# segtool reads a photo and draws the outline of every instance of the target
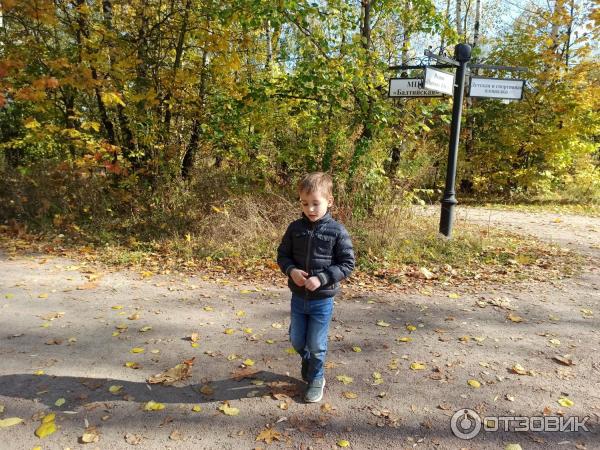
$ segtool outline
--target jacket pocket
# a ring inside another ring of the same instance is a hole
[[[308,239],[308,232],[306,231],[300,231],[292,234],[292,241],[295,246],[302,246],[303,249],[306,244]]]
[[[316,256],[323,257],[325,256],[330,257],[332,256],[333,248],[335,241],[335,237],[317,233],[315,233],[314,238],[314,242],[313,240],[315,246]]]

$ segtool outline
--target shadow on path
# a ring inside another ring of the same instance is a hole
[[[239,381],[233,378],[222,379],[205,383],[213,391],[209,395],[200,393],[200,389],[205,384],[196,384],[173,386],[164,386],[159,384],[149,385],[145,381],[137,382],[116,379],[20,374],[0,375],[0,395],[8,397],[31,400],[35,399],[55,411],[73,409],[74,405],[79,406],[92,402],[127,400],[143,403],[151,400],[162,403],[205,403],[218,401],[235,400],[251,397],[260,397],[264,395],[285,396],[299,400],[304,383],[294,378],[267,371],[259,371]],[[109,386],[122,386],[117,394],[109,393]],[[59,397],[66,400],[64,407],[58,407],[54,404]]]

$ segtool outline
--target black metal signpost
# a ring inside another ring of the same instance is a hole
[[[454,209],[457,202],[455,195],[455,182],[463,99],[464,95],[465,76],[468,70],[471,57],[471,47],[466,44],[457,44],[455,48],[454,60],[425,50],[425,56],[439,62],[435,65],[415,65],[391,66],[391,70],[400,70],[437,68],[457,68],[454,80],[453,105],[445,189],[441,203],[442,204],[439,231],[448,238],[451,237],[454,218]],[[518,87],[508,81],[514,80],[490,79],[496,82],[492,87],[492,82],[478,85],[478,92],[477,97],[494,98],[506,98],[517,100],[522,98],[523,83],[520,84],[521,92],[516,94]],[[444,93],[448,93],[448,86],[444,76],[438,72],[438,80],[427,81],[430,77],[426,76],[422,88]],[[520,71],[526,71],[526,68],[492,65],[474,64],[469,67],[491,70]],[[416,95],[402,95],[404,91],[396,90],[397,96],[392,90],[392,85],[390,80],[390,97],[412,97]],[[430,95],[417,95],[424,98]],[[503,94],[505,89],[508,94]],[[491,85],[489,90],[487,84]]]

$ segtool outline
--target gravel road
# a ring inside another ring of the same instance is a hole
[[[522,213],[458,207],[457,226],[466,221],[505,227],[567,246],[589,256],[590,267],[574,278],[503,285],[486,285],[466,290],[448,286],[418,294],[358,294],[348,291],[337,299],[331,331],[326,393],[321,405],[301,402],[298,360],[287,339],[289,295],[283,285],[259,286],[174,273],[165,275],[110,270],[77,261],[46,255],[0,253],[0,401],[0,420],[18,416],[24,423],[0,429],[0,449],[133,449],[230,449],[275,448],[330,449],[347,440],[353,449],[504,449],[507,444],[520,444],[523,449],[600,449],[600,275],[597,262],[600,256],[600,219],[567,215]],[[522,416],[586,417],[587,432],[482,431],[471,440],[461,440],[451,433],[451,416],[466,407],[483,417]],[[195,356],[190,378],[172,386],[148,385],[147,378]],[[58,431],[40,440],[34,433],[44,415],[54,411]],[[94,427],[99,437],[96,443],[80,444],[86,426]],[[160,402],[165,409],[145,412],[148,401]],[[228,406],[239,410],[238,415],[225,415]],[[125,362],[137,363],[138,369],[126,367]]]

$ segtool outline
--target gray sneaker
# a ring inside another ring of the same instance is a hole
[[[325,385],[325,378],[321,378],[323,379],[314,380],[309,383],[305,393],[304,400],[308,403],[313,403],[321,401]]]

